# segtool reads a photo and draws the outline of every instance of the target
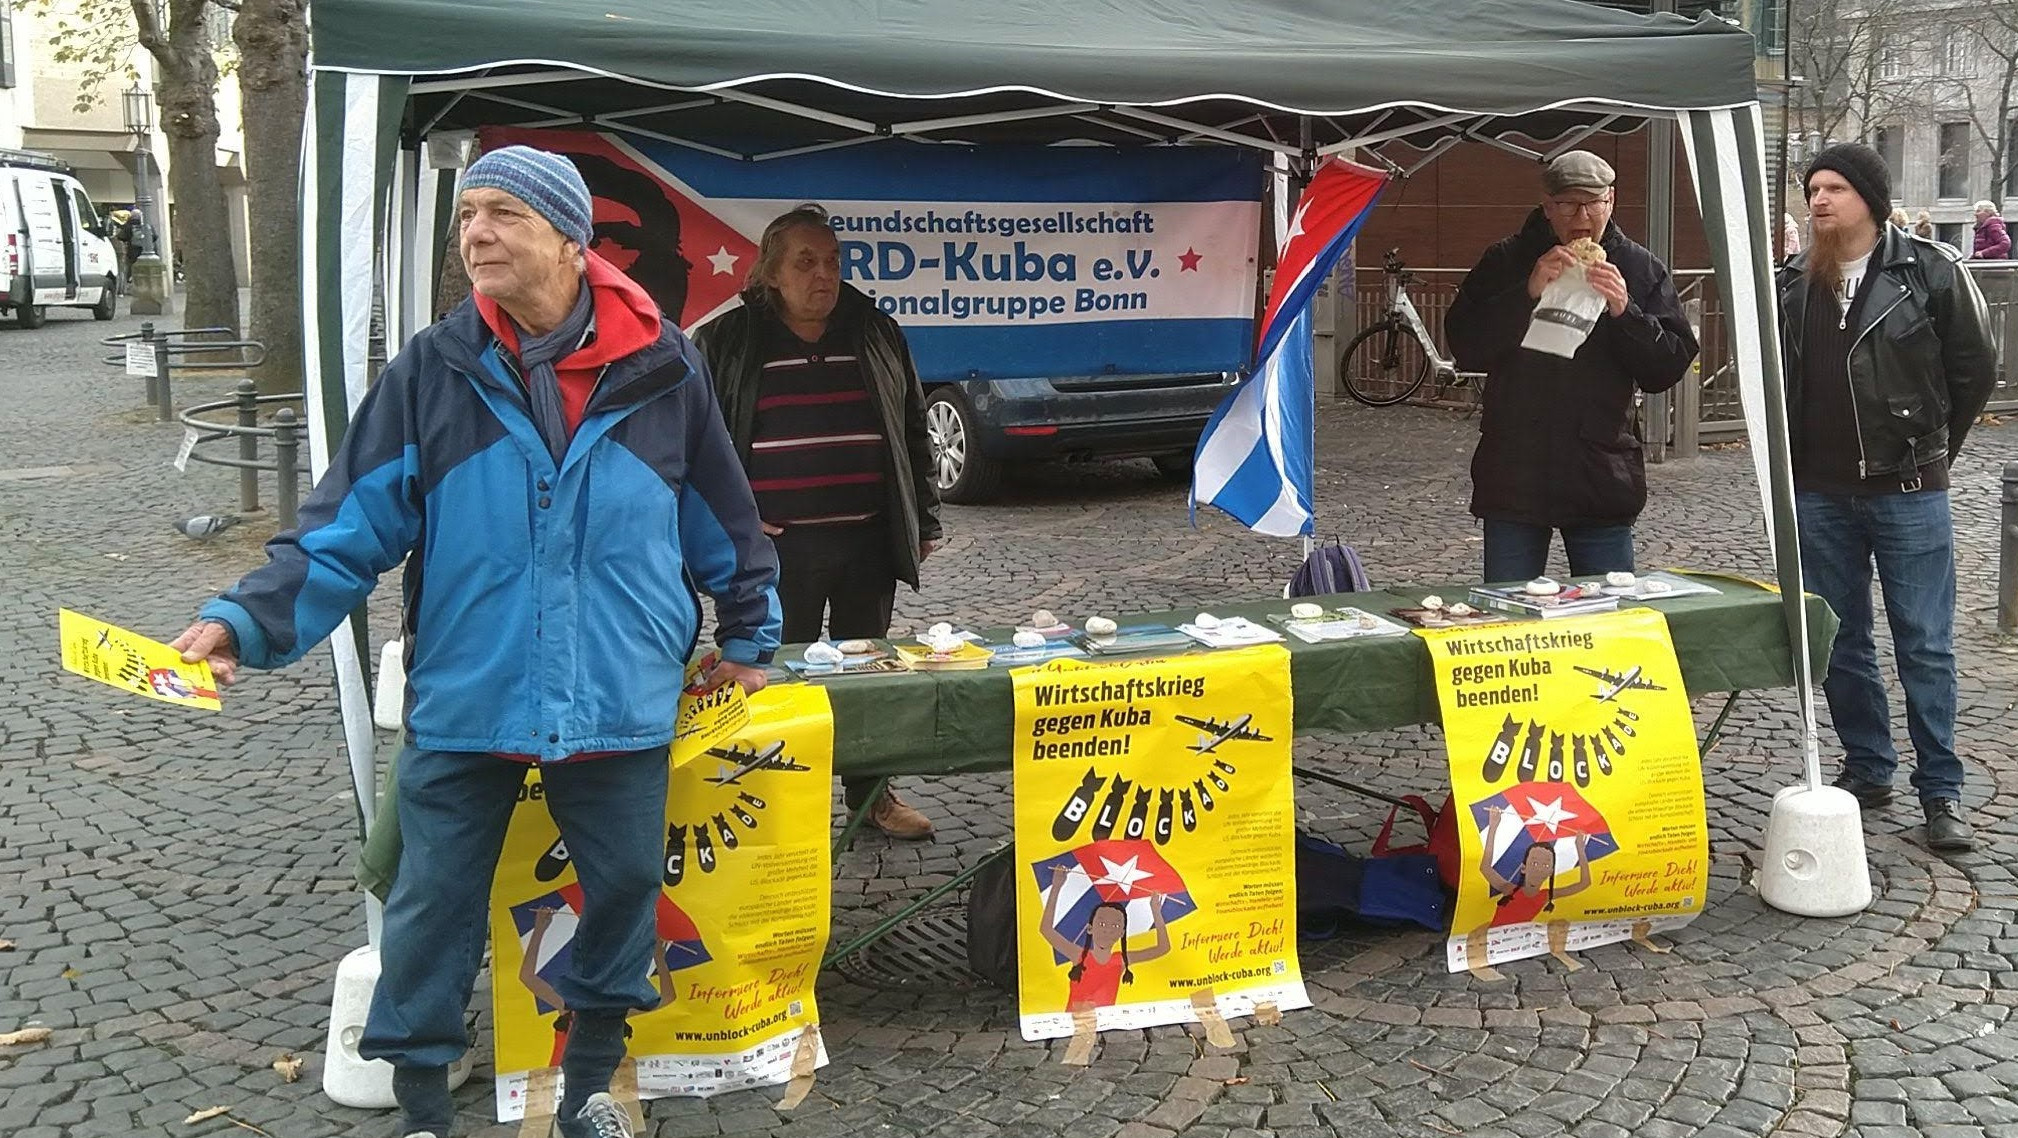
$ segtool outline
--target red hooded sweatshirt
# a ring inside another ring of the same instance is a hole
[[[604,367],[655,343],[661,330],[661,310],[644,289],[594,252],[585,252],[586,276],[594,309],[594,339],[556,364],[563,414],[570,439],[581,422],[587,404]],[[516,357],[519,351],[519,332],[510,318],[495,301],[477,292],[475,299],[481,318],[506,349]]]

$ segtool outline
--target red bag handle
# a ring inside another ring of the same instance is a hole
[[[1430,846],[1427,838],[1422,844],[1394,848],[1390,843],[1397,816],[1404,805],[1412,808],[1422,821],[1426,835],[1433,835],[1437,813],[1423,796],[1411,794],[1403,796],[1399,803],[1392,807],[1373,846],[1371,856],[1376,857],[1430,852]]]

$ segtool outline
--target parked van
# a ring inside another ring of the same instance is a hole
[[[11,312],[22,329],[42,326],[49,306],[89,308],[98,321],[114,318],[120,266],[108,229],[68,165],[52,157],[34,152],[0,148],[0,312]]]

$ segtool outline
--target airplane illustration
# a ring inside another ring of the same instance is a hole
[[[737,784],[743,776],[756,770],[807,771],[811,769],[783,754],[784,742],[780,739],[760,749],[733,746],[725,748],[708,748],[707,754],[727,761],[718,765],[718,774],[707,778],[708,782],[724,786]]]
[[[1197,743],[1190,745],[1189,749],[1199,754],[1208,754],[1229,740],[1259,742],[1273,741],[1269,737],[1251,729],[1252,714],[1244,714],[1229,722],[1223,723],[1215,718],[1199,719],[1182,715],[1174,716],[1178,722],[1195,728],[1202,733]]]
[[[1642,667],[1636,665],[1622,676],[1607,669],[1596,669],[1575,665],[1575,670],[1597,679],[1601,686],[1600,692],[1591,697],[1602,703],[1610,701],[1627,689],[1658,691],[1666,690],[1664,686],[1642,679]]]

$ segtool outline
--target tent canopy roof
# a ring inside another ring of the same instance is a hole
[[[414,129],[629,112],[704,91],[705,101],[658,114],[680,116],[676,128],[633,113],[631,124],[700,139],[767,138],[776,146],[814,145],[868,132],[947,136],[898,126],[923,120],[988,115],[996,122],[957,128],[962,141],[1016,141],[1078,137],[1104,142],[1176,141],[1195,123],[1296,149],[1295,115],[1336,116],[1336,139],[1363,131],[1385,108],[1409,107],[1386,127],[1429,119],[1424,110],[1510,116],[1556,108],[1698,109],[1746,105],[1756,99],[1752,39],[1745,31],[1713,17],[1644,16],[1572,0],[1482,0],[1460,5],[1413,5],[1386,0],[1264,0],[1219,6],[1158,0],[825,0],[605,0],[586,7],[577,0],[319,0],[311,8],[317,68],[415,76]],[[668,88],[663,99],[640,101],[638,82]],[[1001,121],[1004,111],[1034,117]]]

